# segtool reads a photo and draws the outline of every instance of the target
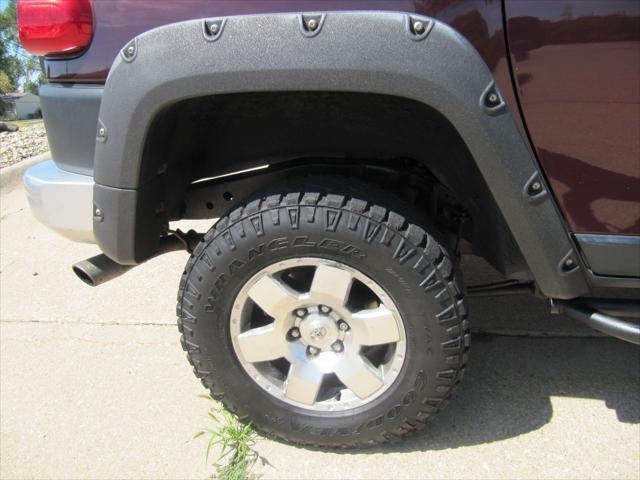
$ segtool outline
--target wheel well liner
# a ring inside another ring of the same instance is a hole
[[[243,199],[273,182],[285,183],[287,191],[294,192],[310,176],[343,176],[342,194],[347,190],[353,179],[360,179],[394,192],[416,206],[433,220],[440,221],[439,228],[451,235],[452,249],[460,243],[455,239],[462,237],[473,245],[473,253],[483,257],[506,277],[532,281],[531,274],[476,164],[456,130],[440,113],[419,102],[402,97],[377,94],[340,92],[262,92],[218,95],[194,98],[177,102],[155,117],[147,138],[142,160],[165,166],[163,199],[169,220],[217,218],[242,204]],[[242,174],[229,174],[268,165],[269,167]],[[375,198],[364,197],[373,202],[383,202]]]

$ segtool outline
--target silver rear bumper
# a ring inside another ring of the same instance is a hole
[[[23,180],[27,197],[33,214],[41,223],[67,238],[78,242],[95,243],[93,231],[93,188],[94,182],[92,176],[72,173],[59,169],[51,159],[30,167],[25,173]]]

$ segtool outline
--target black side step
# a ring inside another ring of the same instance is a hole
[[[640,301],[628,300],[575,299],[577,300],[552,300],[552,313],[562,313],[589,326],[594,329],[609,335],[640,346],[640,324],[623,320],[619,317],[640,318]]]

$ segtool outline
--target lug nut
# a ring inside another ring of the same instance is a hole
[[[413,28],[416,33],[420,34],[424,32],[425,28],[424,23],[420,21],[417,21],[413,23]]]
[[[327,314],[331,311],[331,308],[325,305],[320,305],[320,307],[319,307],[321,312]]]
[[[289,336],[294,339],[300,338],[301,334],[300,335],[300,331],[296,326],[289,331]]]
[[[213,23],[209,25],[209,29],[211,33],[212,34],[214,35],[218,33],[219,29],[219,27],[217,24]]]
[[[345,331],[349,330],[350,327],[349,326],[346,322],[342,321],[341,320],[338,324],[338,327],[341,331]]]
[[[132,45],[131,45],[126,48],[126,52],[127,56],[131,57],[134,53],[135,51],[135,47]]]
[[[308,346],[307,350],[307,354],[311,356],[314,356],[318,355],[319,351],[319,349],[313,346]]]
[[[491,93],[488,97],[489,102],[493,103],[497,103],[498,101],[498,97],[495,93]]]
[[[309,19],[307,23],[307,26],[309,30],[313,31],[317,28],[318,24],[317,20],[313,19]]]
[[[337,341],[332,345],[332,349],[336,352],[342,352],[344,349],[343,343],[341,341]]]
[[[306,309],[297,309],[295,313],[296,316],[300,317],[304,317],[306,315],[307,311]]]
[[[541,183],[536,181],[531,184],[531,189],[534,191],[538,191],[542,188]]]

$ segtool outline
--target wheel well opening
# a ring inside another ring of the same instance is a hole
[[[506,275],[526,277],[528,270],[481,174],[464,141],[450,122],[440,113],[427,105],[407,98],[378,94],[342,92],[262,92],[220,95],[187,99],[171,105],[156,116],[148,132],[142,162],[142,171],[157,171],[164,179],[163,205],[169,220],[183,218],[190,206],[185,204],[196,181],[266,165],[283,168],[289,165],[326,165],[325,174],[353,174],[353,166],[372,167],[374,181],[415,203],[421,210],[434,218],[447,233],[464,239],[476,253],[484,258]],[[225,199],[230,207],[244,196],[227,190]],[[203,206],[211,215],[215,210],[216,202],[207,200]]]

